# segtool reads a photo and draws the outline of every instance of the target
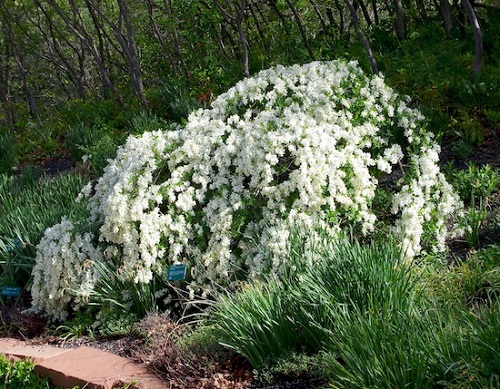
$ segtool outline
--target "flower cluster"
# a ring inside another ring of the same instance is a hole
[[[458,195],[454,191],[441,172],[437,164],[439,156],[440,145],[423,146],[419,153],[411,156],[411,163],[407,182],[401,188],[399,192],[394,195],[392,207],[392,213],[400,213],[400,217],[396,222],[395,228],[396,234],[402,238],[402,248],[406,257],[410,259],[419,254],[422,248],[421,242],[425,227],[432,233],[434,239],[432,249],[436,251],[444,251],[448,230],[446,224],[451,215],[455,213],[459,214],[461,202]]]
[[[71,302],[75,310],[81,305],[85,305],[88,297],[96,282],[96,275],[92,265],[96,261],[102,260],[102,253],[93,243],[93,233],[78,234],[73,223],[64,217],[60,223],[46,230],[44,235],[37,247],[36,263],[33,269],[32,301],[33,307],[49,314],[53,320],[64,320],[67,316],[67,305]]]
[[[152,271],[161,271],[159,259],[165,257],[167,245],[161,244],[162,238],[172,235],[173,230],[185,231],[184,225],[173,220],[169,214],[162,211],[160,207],[164,200],[163,194],[165,182],[159,182],[168,172],[169,151],[177,146],[178,132],[173,130],[148,132],[139,137],[130,137],[124,146],[118,150],[116,158],[109,163],[94,189],[95,193],[89,200],[90,221],[99,225],[99,240],[106,243],[106,253],[114,253],[108,257],[116,257],[119,249],[122,265],[120,269],[123,279],[132,279],[136,282],[148,283],[152,278]],[[172,238],[167,246],[171,248],[175,246],[175,242]],[[86,188],[85,193],[90,194],[92,189]]]
[[[184,128],[153,132],[130,138],[110,163],[94,188],[88,187],[83,194],[89,197],[89,220],[99,231],[96,241],[105,253],[111,250],[121,261],[120,274],[123,278],[145,283],[150,281],[154,273],[161,274],[169,263],[188,262],[191,268],[191,290],[210,290],[213,285],[229,285],[243,275],[254,278],[268,272],[279,273],[286,255],[288,225],[292,224],[302,226],[320,225],[333,231],[346,224],[357,226],[366,235],[373,230],[377,218],[371,208],[379,183],[377,177],[392,173],[394,165],[410,165],[394,193],[393,211],[398,217],[393,229],[400,237],[408,258],[419,254],[423,234],[430,230],[439,250],[446,236],[446,222],[459,205],[456,197],[437,167],[437,147],[429,134],[424,131],[423,116],[385,84],[383,78],[366,76],[355,62],[316,62],[301,66],[271,68],[240,82],[213,102],[210,109],[202,109],[191,114]],[[46,242],[39,245],[38,261],[45,263],[51,254]],[[38,298],[34,302],[47,311],[55,309]],[[48,294],[47,290],[34,284],[34,295]]]

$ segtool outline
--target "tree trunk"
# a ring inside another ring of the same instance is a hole
[[[464,7],[470,23],[471,27],[473,31],[475,42],[475,59],[473,67],[471,74],[471,77],[474,78],[479,74],[482,67],[483,57],[483,38],[480,26],[474,10],[469,0],[461,0]]]
[[[174,73],[178,74],[178,67],[173,59],[167,44],[159,27],[156,21],[154,13],[154,4],[152,0],[143,0],[148,9],[148,13],[149,21],[151,27],[154,35],[164,50],[166,56]]]
[[[120,11],[120,16],[124,21],[127,34],[127,40],[124,42],[127,48],[126,54],[127,53],[131,77],[134,93],[140,100],[143,107],[148,107],[148,102],[144,94],[144,89],[142,77],[142,69],[139,61],[137,45],[136,44],[134,32],[131,24],[129,14],[125,0],[117,0]]]
[[[394,1],[396,17],[395,24],[395,28],[397,36],[400,41],[404,40],[406,35],[405,18],[403,5],[401,0],[396,0]]]
[[[37,107],[28,79],[28,72],[24,65],[23,57],[17,49],[13,47],[14,58],[18,66],[21,76],[23,87],[29,108],[30,114],[37,122],[41,126],[42,124]]]
[[[363,0],[357,0],[356,3],[359,4],[366,22],[369,27],[372,25],[372,21],[370,15],[366,6]]]
[[[363,33],[359,27],[359,22],[358,18],[357,13],[351,1],[349,0],[345,0],[345,2],[348,7],[351,14],[351,18],[353,26],[368,57],[372,70],[374,74],[378,74],[378,69],[377,64],[368,41]]]
[[[80,99],[84,99],[85,97],[86,90],[84,82],[84,71],[80,63],[72,63],[71,55],[65,53],[69,52],[73,52],[76,56],[78,62],[81,57],[78,49],[67,39],[62,34],[56,35],[57,29],[50,15],[42,4],[37,0],[35,0],[35,4],[42,13],[47,23],[48,31],[48,36],[43,25],[37,24],[36,25],[41,35],[45,38],[47,46],[53,50],[54,54],[50,54],[51,49],[47,50],[47,60],[67,75],[67,77],[74,86]],[[62,88],[67,89],[61,76],[59,74],[58,79],[60,80]],[[61,40],[66,46],[61,48]],[[69,98],[70,98],[69,90],[67,93]],[[67,48],[71,50],[64,50]]]
[[[238,31],[238,35],[243,49],[242,59],[244,76],[249,77],[250,76],[249,65],[249,46],[244,28],[243,27],[244,12],[246,7],[246,0],[241,1],[240,9],[238,15],[236,19],[236,23]]]
[[[296,21],[301,36],[304,44],[305,45],[311,59],[311,60],[315,61],[316,59],[308,40],[307,37],[305,30],[299,15],[295,7],[290,0],[286,0],[287,5],[288,5],[292,12]]]
[[[440,13],[442,17],[443,21],[443,27],[445,31],[446,37],[447,39],[451,39],[451,31],[453,27],[453,23],[451,13],[451,9],[448,0],[439,0],[439,5]]]
[[[345,32],[345,24],[344,13],[342,8],[339,2],[339,0],[335,0],[335,5],[338,11],[340,20],[339,23],[339,32],[340,36],[343,36]]]
[[[422,21],[426,21],[427,19],[427,14],[425,5],[423,0],[416,0],[416,6],[419,13],[420,17]]]
[[[274,1],[270,1],[269,4],[272,9],[278,16],[284,29],[287,36],[291,35],[290,34],[290,32],[287,21],[285,17],[281,12]]]
[[[10,80],[9,71],[9,61],[7,60],[10,56],[8,45],[6,44],[4,48],[5,50],[0,58],[0,68],[1,72],[0,87],[0,98],[1,106],[5,110],[6,114],[6,118],[7,124],[11,132],[13,132],[15,128],[15,116],[12,104],[10,100],[9,85],[9,78]]]
[[[165,7],[165,11],[167,18],[171,19],[173,24],[172,32],[173,36],[173,48],[185,76],[188,80],[192,78],[189,70],[184,59],[184,57],[180,49],[178,29],[177,28],[175,16],[174,17],[171,5],[170,0],[164,0],[163,2]]]
[[[328,29],[328,27],[321,11],[318,7],[314,0],[309,0],[309,1],[312,6],[318,17],[323,30],[325,34],[327,33]]]
[[[116,97],[117,95],[116,89],[110,79],[109,72],[104,63],[103,59],[99,53],[93,42],[88,39],[84,30],[80,31],[77,24],[70,21],[68,17],[64,12],[59,6],[55,0],[46,0],[54,9],[61,18],[72,33],[76,38],[80,40],[85,47],[89,50],[99,70],[100,76],[101,74],[101,79],[104,89],[110,91],[112,95]]]
[[[256,13],[254,9],[254,7],[250,1],[248,4],[248,7],[249,9],[255,24],[255,26],[261,39],[265,42],[266,41],[266,37],[263,29],[262,28]]]
[[[371,1],[373,16],[374,14],[374,21],[377,26],[379,23],[379,16],[377,4],[377,0],[373,0]]]
[[[144,92],[142,78],[142,70],[138,58],[138,53],[133,30],[130,20],[128,10],[124,0],[117,0],[119,11],[118,24],[113,23],[97,4],[88,0],[87,1],[88,6],[97,12],[100,16],[112,30],[114,35],[120,46],[122,54],[126,60],[128,64],[129,73],[131,80],[132,87],[134,95],[138,98],[143,106],[147,107],[148,103],[144,95]],[[122,28],[123,23],[125,24],[126,34],[123,33]]]
[[[21,48],[18,47],[18,42],[14,34],[14,31],[12,27],[12,21],[14,20],[14,16],[9,11],[4,3],[0,3],[1,8],[0,17],[4,31],[10,47],[10,52],[18,67],[26,100],[28,105],[31,117],[41,126],[42,124],[38,110],[31,88],[28,78],[28,71],[25,66],[24,61],[24,54]]]
[[[221,6],[218,0],[213,0],[213,2],[216,6],[221,14],[230,24],[234,23],[237,31],[242,49],[242,58],[241,58],[243,70],[244,77],[250,77],[249,64],[249,46],[245,31],[243,27],[243,23],[245,12],[247,5],[247,0],[241,0],[235,11],[235,15],[228,12],[225,8]]]

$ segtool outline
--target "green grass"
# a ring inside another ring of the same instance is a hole
[[[63,215],[74,216],[81,211],[81,206],[74,201],[85,182],[85,178],[76,174],[65,174],[54,178],[43,175],[37,168],[25,168],[19,176],[0,175],[0,267],[2,271],[0,277],[0,285],[17,286],[25,287],[28,282],[36,253],[35,248],[46,229],[58,223]]]
[[[427,274],[419,268],[400,262],[399,249],[389,240],[362,244],[354,239],[320,234],[312,245],[305,239],[312,231],[295,231],[292,235],[289,254],[290,270],[287,277],[249,285],[236,294],[222,297],[212,313],[221,338],[220,343],[246,357],[262,378],[279,374],[268,366],[286,366],[302,354],[304,370],[326,380],[330,388],[392,388],[413,387],[417,388],[444,387],[496,388],[500,378],[500,346],[498,342],[500,331],[498,265],[498,246],[482,251],[463,265],[444,270],[440,280],[434,279],[435,269]],[[478,301],[471,297],[482,296]],[[468,275],[463,266],[468,266]]]
[[[411,311],[418,296],[416,288],[417,282],[405,264],[399,263],[400,252],[392,242],[366,246],[345,237],[332,237],[322,231],[311,247],[307,241],[308,231],[294,231],[291,238],[288,276],[283,279],[272,279],[265,282],[251,284],[235,296],[223,296],[213,313],[226,338],[224,344],[245,356],[254,367],[259,367],[271,356],[279,357],[290,351],[320,351],[329,340],[336,320],[332,313],[341,308],[349,310],[392,312],[398,310]]]

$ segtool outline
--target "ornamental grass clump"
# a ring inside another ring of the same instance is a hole
[[[425,130],[423,115],[408,106],[408,100],[399,96],[378,76],[367,77],[355,62],[331,61],[286,67],[278,66],[241,81],[214,101],[209,109],[200,109],[190,115],[185,126],[147,133],[129,138],[94,187],[90,185],[82,192],[83,201],[88,201],[89,218],[85,222],[94,234],[94,245],[102,254],[98,261],[120,261],[119,276],[140,283],[149,283],[155,274],[165,274],[168,263],[183,262],[189,264],[188,287],[192,294],[201,292],[207,294],[222,287],[231,287],[239,280],[271,273],[279,275],[284,267],[289,225],[310,226],[319,225],[334,233],[344,226],[351,226],[361,233],[370,234],[374,229],[376,217],[372,209],[372,201],[379,186],[379,177],[392,174],[395,167],[402,177],[390,189],[393,196],[394,230],[399,237],[406,258],[411,259],[425,249],[443,249],[449,219],[459,207],[459,201],[437,166],[439,147]],[[33,295],[34,306],[44,307],[43,300],[52,297],[43,292],[42,279],[57,266],[47,254],[58,247],[48,247],[51,240],[47,238],[40,243],[34,276]]]

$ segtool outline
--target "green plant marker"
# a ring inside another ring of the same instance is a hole
[[[175,265],[170,265],[169,267],[168,276],[168,280],[171,281],[179,281],[185,279],[186,271],[187,268],[185,264],[177,264]]]
[[[1,287],[1,294],[2,296],[13,297],[19,297],[21,292],[21,288],[19,287]]]

